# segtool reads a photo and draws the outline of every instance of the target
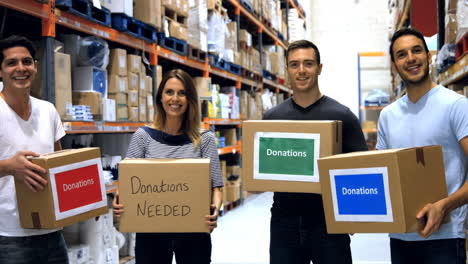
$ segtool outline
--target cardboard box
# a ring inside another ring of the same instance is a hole
[[[416,213],[428,203],[433,203],[447,196],[444,167],[441,146],[426,146],[428,147],[374,151],[358,152],[338,155],[322,158],[318,161],[321,176],[322,194],[328,233],[404,233],[417,231],[418,225],[416,218]]]
[[[147,112],[146,114],[147,106],[147,98],[145,97],[139,97],[139,118],[138,116],[139,121],[141,121],[146,122],[147,120]]]
[[[73,105],[89,105],[91,108],[91,112],[98,120],[100,115],[102,118],[102,94],[98,92],[81,92],[73,91],[72,96]]]
[[[121,76],[126,76],[127,74],[127,51],[124,49],[111,49],[110,52],[110,61],[108,66],[108,70],[109,74],[113,74]]]
[[[169,32],[170,36],[175,38],[181,40],[187,41],[187,35],[188,37],[187,31],[187,27],[177,22],[166,18],[168,20],[169,24]]]
[[[138,99],[139,101],[138,91],[136,90],[129,90],[128,94],[128,98],[127,105],[132,106],[138,106],[139,102]]]
[[[108,89],[108,93],[127,93],[128,89],[128,80],[126,76],[120,76],[116,74],[110,74],[108,77],[108,83],[109,81]]]
[[[127,105],[128,100],[127,98],[127,94],[125,93],[112,93],[108,95],[109,100],[110,99],[114,99],[116,103],[116,106],[123,105]]]
[[[221,136],[225,137],[225,145],[228,146],[236,146],[237,144],[237,137],[236,128],[231,128],[227,129],[219,129]]]
[[[154,106],[148,106],[147,104],[147,118],[148,120],[146,121],[150,122],[153,122],[154,120]]]
[[[125,159],[119,163],[119,184],[120,202],[125,205],[125,213],[120,217],[120,232],[208,232],[204,217],[209,214],[211,197],[210,176],[210,159]]]
[[[146,98],[146,105],[151,107],[154,106],[154,102],[153,97],[152,95],[147,95]]]
[[[141,96],[146,96],[147,93],[146,88],[146,75],[143,73],[139,73],[138,75],[139,85],[138,89],[140,97]]]
[[[72,89],[71,68],[70,55],[62,53],[56,52],[54,54],[54,67],[55,75],[54,73],[55,81],[55,106],[59,114],[62,119],[71,119],[72,99]]]
[[[242,173],[246,191],[254,191],[297,192],[304,193],[321,193],[317,163],[318,158],[341,153],[342,121],[294,121],[264,120],[262,121],[244,121],[242,127]]]
[[[35,158],[31,158],[32,162],[48,170],[44,177],[48,183],[42,192],[33,193],[24,183],[15,180],[15,184],[20,222],[22,228],[48,229],[52,229],[66,226],[92,218],[108,212],[107,203],[106,191],[103,179],[101,160],[101,154],[99,148],[83,148],[60,151]]]
[[[135,4],[134,11],[134,17],[146,23],[151,25],[160,30],[162,29],[161,12],[161,0],[135,0],[134,3]]]
[[[141,57],[137,55],[133,55],[129,54],[127,56],[127,66],[128,72],[137,73],[141,72]]]
[[[211,78],[207,77],[193,77],[194,84],[198,94],[199,99],[202,100],[211,100]]]
[[[126,105],[117,105],[116,108],[116,119],[119,121],[125,121],[129,119],[129,115],[128,106]]]
[[[137,73],[134,73],[128,72],[128,77],[127,75],[128,81],[128,90],[139,90],[139,77]]]
[[[146,94],[147,92],[147,94],[152,96],[153,92],[153,78],[149,76],[145,76]]]
[[[128,120],[131,121],[135,121],[135,122],[139,121],[139,110],[138,106],[134,107],[132,106],[128,106]]]

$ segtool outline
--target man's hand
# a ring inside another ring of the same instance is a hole
[[[33,192],[42,191],[47,183],[47,181],[39,174],[45,174],[47,170],[29,161],[27,157],[28,156],[38,157],[40,155],[31,151],[21,151],[11,158],[7,160],[7,171],[9,171],[9,174],[14,176],[18,180],[24,182],[28,188],[32,190]]]
[[[420,223],[420,228],[419,233],[422,237],[427,238],[433,234],[433,233],[438,231],[442,223],[446,213],[443,200],[441,200],[433,204],[431,203],[427,204],[424,208],[420,210],[416,216],[417,219]]]
[[[210,207],[210,211],[211,215],[206,215],[205,217],[205,221],[209,229],[210,233],[217,227],[217,220],[219,213],[219,211],[213,203]]]

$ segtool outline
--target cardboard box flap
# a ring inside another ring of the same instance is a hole
[[[90,147],[91,148],[67,149],[47,154],[36,157],[31,158],[31,162],[36,163],[43,159],[49,168],[53,168],[65,165],[71,163],[70,156],[68,155],[73,154],[73,159],[72,157],[73,162],[78,162],[101,157],[100,149],[95,147],[94,148]],[[43,164],[45,163],[40,162]]]
[[[380,154],[385,154],[416,150],[416,152],[418,160],[424,161],[424,152],[422,147],[414,147],[410,148],[405,148],[391,149],[379,150],[361,151],[349,153],[345,153],[339,154],[333,156],[329,156],[321,158],[319,159],[328,159],[345,158],[361,156],[374,156]],[[437,147],[439,146],[427,146],[428,148]]]
[[[162,163],[168,164],[172,163],[197,164],[210,163],[210,159],[208,158],[202,158],[182,159],[148,159],[130,158],[126,158],[119,163],[121,164],[144,164],[153,163],[157,164]]]

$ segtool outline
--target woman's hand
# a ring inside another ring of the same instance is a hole
[[[206,215],[205,217],[205,221],[209,229],[210,233],[217,227],[217,219],[219,214],[219,210],[213,203],[210,207],[210,211],[211,215]]]
[[[116,194],[113,200],[113,212],[115,219],[116,217],[117,222],[119,222],[121,216],[123,212],[124,214],[124,205],[119,203],[119,194],[117,190],[116,193]]]

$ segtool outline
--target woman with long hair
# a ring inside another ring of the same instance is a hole
[[[177,68],[166,73],[161,82],[155,98],[155,117],[152,125],[139,128],[132,137],[126,157],[131,158],[210,158],[210,168],[212,193],[211,204],[211,214],[204,217],[210,232],[217,226],[217,219],[222,201],[222,192],[223,182],[221,176],[220,164],[213,133],[209,131],[201,131],[201,118],[198,95],[192,79],[187,73]],[[178,264],[190,263],[199,264],[211,262],[211,238],[209,233],[136,233],[135,255],[137,264],[156,263],[164,263],[171,264],[174,253]],[[113,201],[114,214],[118,219],[124,211],[124,206],[118,203],[118,194]]]

